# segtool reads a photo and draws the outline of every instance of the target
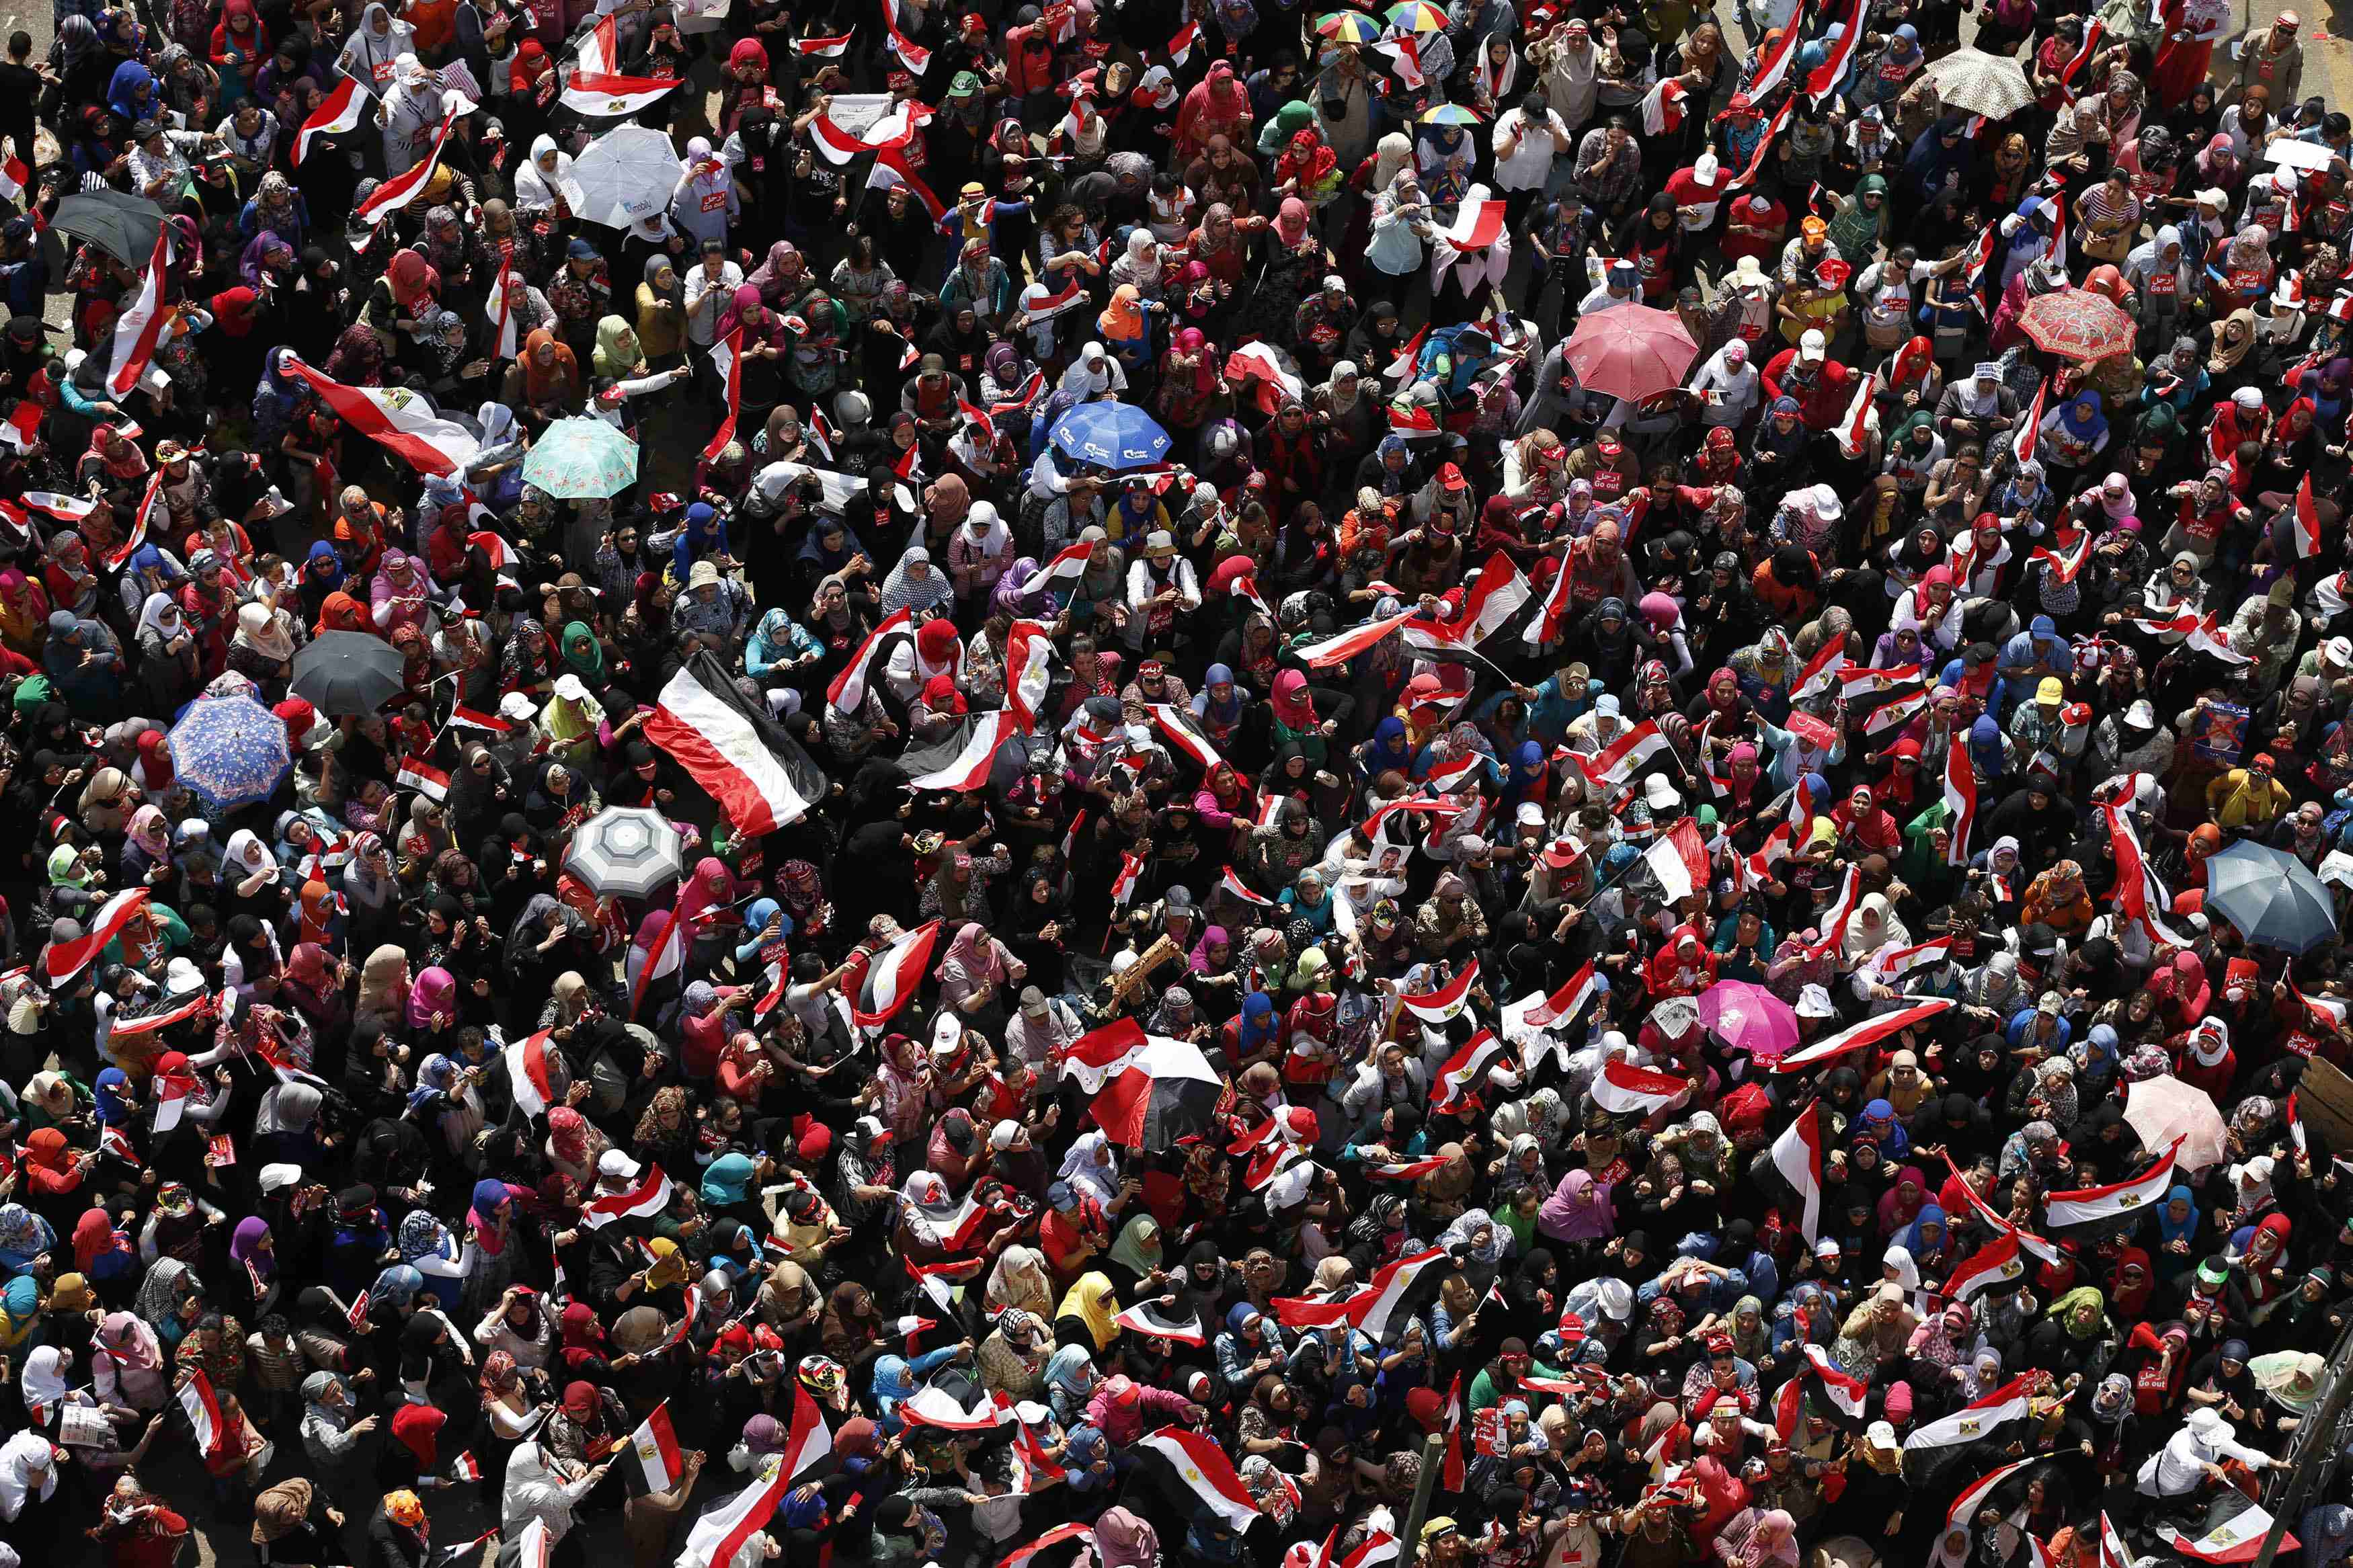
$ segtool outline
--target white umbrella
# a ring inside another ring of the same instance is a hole
[[[2124,1120],[2138,1136],[2145,1150],[2159,1154],[2178,1137],[2184,1139],[2176,1162],[2177,1172],[2191,1177],[2221,1162],[2224,1152],[2225,1127],[2222,1118],[2208,1092],[2168,1074],[2129,1084]]]
[[[1936,86],[1942,107],[2000,120],[2006,118],[2033,102],[2033,94],[2017,60],[1971,48],[1962,48],[1931,62],[1925,72]]]
[[[668,134],[635,124],[623,124],[599,137],[575,159],[571,173],[582,194],[575,213],[583,221],[625,230],[636,229],[665,211],[681,177],[681,160]]]

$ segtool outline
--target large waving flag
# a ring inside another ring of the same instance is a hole
[[[881,1026],[903,1007],[919,991],[927,973],[929,959],[943,923],[935,919],[902,934],[870,959],[852,1011],[853,1020],[862,1027]]]
[[[218,1457],[224,1452],[227,1440],[226,1426],[213,1386],[206,1372],[200,1368],[194,1371],[189,1380],[177,1390],[177,1399],[190,1419],[199,1451],[209,1458]]]
[[[1138,1453],[1155,1459],[1173,1483],[1172,1491],[1187,1506],[1200,1506],[1219,1516],[1234,1532],[1243,1532],[1260,1514],[1259,1505],[1220,1446],[1208,1435],[1172,1426],[1156,1430],[1135,1446]]]
[[[1444,1023],[1458,1016],[1467,1004],[1470,991],[1477,984],[1480,973],[1478,960],[1473,956],[1451,981],[1430,992],[1412,994],[1398,994],[1397,1000],[1401,1007],[1427,1022]]]
[[[106,383],[109,395],[117,400],[126,397],[138,387],[151,363],[164,329],[174,312],[164,304],[166,268],[173,257],[170,225],[160,229],[137,293],[115,322],[111,358]]]
[[[846,714],[854,713],[864,701],[870,679],[870,669],[874,660],[898,640],[913,635],[913,611],[903,607],[889,615],[878,624],[828,686],[828,700],[835,710]]]
[[[111,895],[94,917],[85,922],[85,934],[78,940],[60,943],[53,941],[45,952],[42,963],[52,990],[70,979],[91,963],[120,932],[132,913],[150,900],[150,889],[143,887],[122,890]]]
[[[1430,1089],[1430,1110],[1434,1112],[1450,1111],[1466,1100],[1483,1081],[1488,1070],[1509,1056],[1510,1044],[1483,1028],[1470,1039],[1443,1064],[1435,1076]]]
[[[725,668],[708,648],[701,648],[665,685],[642,731],[649,742],[670,752],[723,807],[739,837],[758,837],[799,819],[825,795],[828,785],[823,773],[787,732],[763,710],[755,710],[740,695]]]
[[[2029,1388],[2033,1373],[2016,1379],[1948,1416],[1919,1426],[1904,1439],[1903,1447],[1907,1452],[1973,1444],[2009,1421],[2023,1418],[2029,1410]]]
[[[399,456],[418,472],[443,477],[456,474],[473,460],[480,448],[478,438],[464,426],[436,414],[427,398],[404,387],[360,387],[343,384],[290,354],[284,361],[287,369],[311,387],[347,424]]]
[[[548,1060],[551,1031],[542,1031],[506,1046],[502,1053],[516,1108],[530,1119],[545,1111],[555,1097]]]
[[[345,75],[303,123],[297,133],[294,163],[298,166],[306,160],[316,137],[349,132],[356,128],[375,96],[353,77]]]
[[[1691,1086],[1684,1079],[1674,1074],[1640,1067],[1620,1058],[1607,1062],[1589,1088],[1595,1101],[1612,1114],[1646,1116],[1680,1103],[1691,1094]]]
[[[1854,1051],[1864,1048],[1923,1023],[1957,1005],[1951,998],[1925,998],[1906,995],[1901,999],[1908,1005],[1872,1018],[1785,1056],[1773,1064],[1777,1072],[1807,1071]]]
[[[475,107],[453,91],[444,95],[445,112],[427,157],[406,171],[382,183],[366,199],[353,205],[353,215],[372,227],[403,207],[428,186],[457,121]]]
[[[794,1476],[788,1450],[756,1482],[720,1502],[697,1519],[676,1562],[676,1568],[730,1568],[743,1545],[768,1521],[790,1489]],[[799,1421],[795,1420],[795,1433],[798,1436]],[[796,1390],[805,1399],[806,1391]]]
[[[641,78],[622,75],[617,68],[619,55],[615,16],[607,15],[582,39],[560,98],[564,104],[586,116],[601,119],[637,114],[679,86],[678,79]]]
[[[621,1219],[651,1217],[667,1208],[673,1195],[673,1184],[659,1164],[649,1164],[635,1188],[594,1198],[582,1205],[580,1225],[588,1229],[597,1229]]]
[[[1809,1244],[1818,1243],[1822,1196],[1822,1142],[1820,1100],[1808,1103],[1807,1107],[1771,1145],[1770,1157],[1773,1166],[1798,1194],[1801,1204],[1800,1227]]]
[[[702,452],[702,460],[707,463],[716,461],[734,437],[741,408],[743,329],[739,326],[725,341],[713,343],[711,353],[713,368],[719,372],[724,388],[723,411],[715,432]]]
[[[2045,1201],[2045,1224],[2052,1228],[2098,1223],[2131,1222],[2158,1206],[2172,1180],[2176,1161],[2183,1140],[2178,1137],[2148,1170],[2121,1182],[2098,1187],[2050,1193]]]
[[[1978,797],[1974,769],[1966,747],[1957,735],[1948,746],[1944,784],[1944,803],[1947,808],[1946,827],[1949,838],[1945,860],[1948,866],[1960,867],[1969,864],[1968,845],[1978,811]]]
[[[1375,1271],[1366,1286],[1348,1297],[1329,1300],[1307,1298],[1273,1298],[1277,1321],[1286,1327],[1313,1329],[1331,1326],[1345,1321],[1377,1338],[1382,1334],[1424,1270],[1447,1259],[1446,1250],[1435,1247],[1396,1260]]]

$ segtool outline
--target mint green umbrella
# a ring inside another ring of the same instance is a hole
[[[609,498],[634,481],[638,468],[638,446],[605,420],[592,417],[571,417],[554,421],[529,450],[522,471],[523,481],[557,499]]]

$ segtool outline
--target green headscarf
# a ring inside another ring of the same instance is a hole
[[[59,845],[52,850],[47,862],[47,869],[52,886],[85,889],[90,885],[90,875],[79,851],[69,845]]]
[[[1162,1267],[1163,1252],[1160,1227],[1156,1220],[1147,1215],[1139,1215],[1131,1219],[1120,1233],[1109,1250],[1108,1258],[1139,1276],[1146,1276]]]
[[[607,681],[603,651],[591,627],[585,622],[575,620],[565,624],[560,641],[561,656],[565,665],[594,690],[602,687]],[[575,644],[585,640],[586,647],[586,654],[575,651]]]
[[[2054,1302],[2046,1315],[2058,1320],[2072,1337],[2079,1341],[2090,1340],[2098,1333],[2105,1318],[2105,1296],[2097,1288],[2084,1286],[2072,1290]]]
[[[592,360],[595,374],[623,380],[631,375],[642,353],[630,324],[619,315],[608,314],[598,321]]]
[[[1841,258],[1858,272],[1871,264],[1888,216],[1887,184],[1883,176],[1873,173],[1860,179],[1853,196],[1828,224],[1828,239]],[[1883,198],[1876,210],[1864,206],[1862,197],[1875,192]]]

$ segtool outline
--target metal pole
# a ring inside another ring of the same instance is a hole
[[[1419,1472],[1402,1540],[1405,1564],[1409,1568],[1419,1554],[1419,1533],[1429,1516],[1435,1489],[1444,1461],[1445,1434],[1441,1431],[1428,1434],[1425,1439]],[[2257,1568],[2268,1568],[2268,1563],[2261,1563]]]
[[[2321,1405],[2312,1426],[2298,1428],[2300,1452],[2252,1568],[2271,1568],[2290,1520],[2297,1514],[2308,1484],[2321,1465],[2333,1463],[2337,1454],[2336,1433],[2353,1392],[2353,1328],[2348,1328],[2332,1352],[2333,1381],[2328,1396]]]

